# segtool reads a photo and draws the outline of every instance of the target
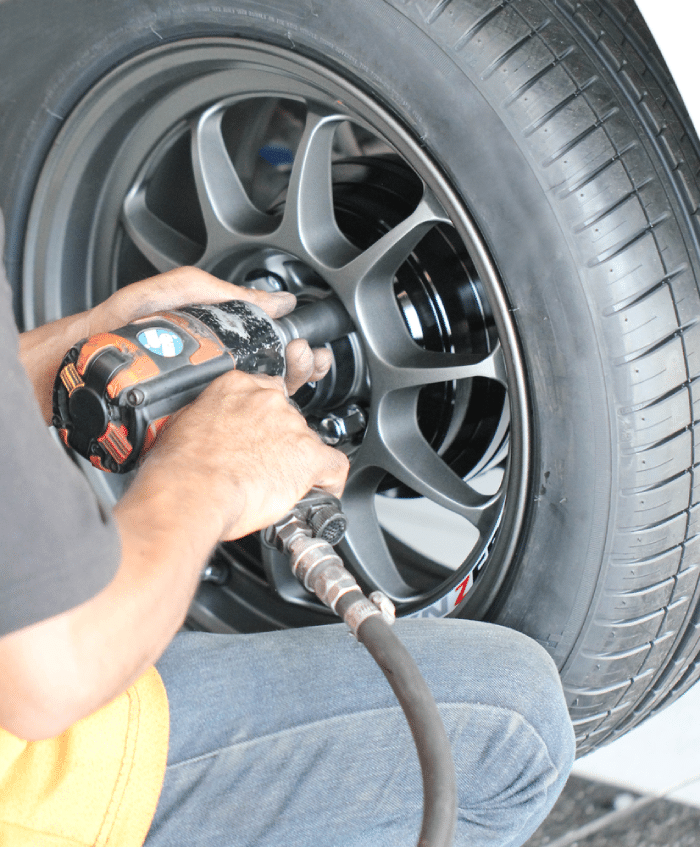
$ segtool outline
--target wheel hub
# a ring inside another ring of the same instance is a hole
[[[341,407],[349,401],[367,403],[369,399],[369,375],[360,340],[354,332],[340,339],[324,344],[333,353],[333,362],[329,373],[320,381],[306,384],[295,395],[295,401],[307,417],[311,426],[328,438],[334,438],[332,424],[321,426],[328,413],[333,413],[338,420],[345,419],[348,412]],[[292,255],[265,250],[261,255],[253,255],[232,270],[228,278],[234,284],[267,291],[285,291],[295,294],[299,306],[322,303],[334,293],[317,272]],[[360,409],[360,417],[356,416],[349,425],[353,438],[348,438],[349,431],[343,430],[332,443],[349,451],[352,440],[355,444],[364,426],[358,428],[356,420],[364,419]]]

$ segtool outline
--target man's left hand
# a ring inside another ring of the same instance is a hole
[[[118,290],[106,300],[89,310],[45,325],[20,335],[20,358],[31,380],[45,420],[50,423],[52,415],[52,393],[54,380],[62,359],[70,345],[78,340],[121,327],[136,319],[161,311],[196,303],[207,304],[239,299],[257,305],[274,319],[293,311],[297,300],[292,293],[272,293],[236,286],[194,267],[182,267],[133,284]],[[289,344],[286,352],[287,362],[286,387],[289,395],[293,395],[304,383],[320,379],[329,371],[333,355],[325,348],[312,351],[307,342],[298,338]]]

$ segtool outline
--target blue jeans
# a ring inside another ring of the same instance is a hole
[[[422,816],[422,783],[413,741],[403,713],[380,669],[343,624],[249,635],[178,634],[158,664],[170,701],[171,733],[167,769],[159,805],[144,847],[409,847],[416,842]],[[459,816],[455,845],[514,847],[524,843],[547,815],[566,782],[574,757],[573,733],[556,668],[544,650],[523,635],[494,625],[449,619],[397,621],[396,630],[419,665],[437,701],[452,744],[459,785]]]

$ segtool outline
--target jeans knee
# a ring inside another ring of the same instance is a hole
[[[549,811],[568,778],[575,756],[575,739],[558,672],[552,659],[542,647],[528,637],[503,627],[475,622],[446,619],[438,621],[404,621],[399,631],[422,670],[450,725],[463,802],[463,814],[478,814],[485,824],[503,832],[505,840],[492,842],[510,844],[506,833],[516,832],[524,825],[534,831]],[[475,734],[481,738],[475,760],[473,748]],[[470,751],[460,761],[460,751]]]
[[[458,778],[459,806],[456,844],[482,843],[510,847],[523,844],[545,819],[565,785],[573,762],[573,735],[562,720],[563,730],[543,737],[518,710],[472,703],[456,721],[446,710],[446,718],[449,723],[453,755]]]
[[[559,673],[553,660],[546,650],[530,638],[520,633],[506,630],[506,637],[511,653],[511,662],[507,665],[508,673],[504,675],[500,696],[503,702],[509,702],[511,707],[533,728],[545,746],[552,764],[563,777],[562,787],[573,765],[576,747],[574,731],[567,705]]]

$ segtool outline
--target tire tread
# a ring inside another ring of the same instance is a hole
[[[663,60],[653,46],[643,52],[639,44],[654,45],[636,6],[628,0],[603,5],[591,0],[512,0],[508,2],[468,1],[450,16],[444,13],[453,6],[438,3],[440,14],[428,17],[434,39],[452,46],[453,60],[467,65],[493,103],[500,103],[505,119],[535,163],[583,258],[613,364],[612,390],[617,399],[621,461],[617,527],[612,543],[609,571],[564,676],[581,752],[616,736],[675,697],[700,675],[698,591],[699,568],[694,565],[700,518],[691,508],[700,498],[700,480],[695,484],[697,415],[700,410],[700,386],[692,382],[700,371],[699,294],[684,237],[698,244],[700,197],[697,181],[700,165],[696,139]],[[617,259],[629,268],[633,257],[644,270],[617,278]],[[653,166],[649,151],[654,150],[663,169]],[[688,229],[682,234],[676,218],[681,217]]]

